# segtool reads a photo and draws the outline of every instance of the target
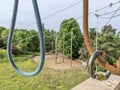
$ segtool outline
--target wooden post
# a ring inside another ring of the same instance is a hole
[[[58,55],[57,48],[57,33],[56,35],[55,46],[55,64],[57,64],[57,53]]]
[[[50,53],[54,52],[53,51],[53,41],[51,41],[51,49]]]
[[[73,32],[71,30],[71,65],[70,65],[72,68],[72,43],[73,39],[72,41]]]
[[[63,31],[63,63],[64,61],[64,39],[65,41],[64,37],[65,39],[64,33]]]
[[[44,34],[44,42],[46,39],[45,38],[46,36]],[[45,49],[45,54],[46,52],[46,47]],[[45,42],[44,45],[46,46]]]

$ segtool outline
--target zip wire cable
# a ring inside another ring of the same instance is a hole
[[[100,19],[106,19],[115,18],[119,16],[120,16],[120,14],[116,14],[118,15],[114,15],[113,17],[100,17]]]
[[[112,16],[107,22],[105,25],[108,25],[109,23],[118,11],[119,11],[120,7],[120,5],[117,10],[116,10]]]
[[[110,3],[110,4],[99,9],[95,10],[97,12],[106,8],[111,7],[114,5],[118,4],[119,2],[120,4],[120,0],[114,3]]]
[[[102,14],[99,16],[104,16],[115,12],[120,10],[120,7],[119,9],[109,12]]]
[[[25,72],[23,71],[19,68],[18,68],[14,62],[11,51],[11,44],[14,30],[16,21],[18,6],[18,4],[19,0],[15,0],[14,4],[14,8],[13,13],[11,25],[8,38],[7,49],[8,58],[10,63],[14,69],[15,71],[24,76],[30,76],[28,77],[33,76],[34,76],[40,72],[41,71],[44,64],[45,53],[44,40],[43,36],[42,27],[40,16],[38,7],[37,2],[36,0],[32,0],[34,11],[36,19],[38,30],[39,35],[40,47],[40,53],[41,59],[37,68],[34,72],[30,72],[29,74],[29,72]]]
[[[46,17],[43,18],[43,20],[47,19],[63,11],[76,5],[82,2],[83,1],[79,1],[69,6],[55,12],[51,14]],[[99,9],[95,10],[97,12],[106,8],[110,7],[119,3],[120,3],[120,1],[118,1],[114,3],[110,3],[110,4]],[[30,24],[24,27],[24,28],[34,25],[34,22]],[[89,14],[92,14],[94,12],[89,12]],[[79,16],[82,17],[84,16]]]
[[[57,11],[43,18],[42,20],[45,20],[53,16],[66,10],[82,2],[83,1],[79,1],[77,2],[72,4],[68,6]],[[31,24],[24,27],[24,28],[27,27],[34,25],[35,23],[34,22],[32,23]]]

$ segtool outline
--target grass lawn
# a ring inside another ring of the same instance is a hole
[[[69,90],[75,86],[88,78],[88,75],[86,70],[82,71],[79,69],[63,70],[58,70],[50,69],[46,67],[43,68],[42,72],[37,75],[38,76],[30,77],[26,77],[22,76],[15,72],[11,66],[8,61],[4,62],[1,62],[0,65],[0,90]],[[28,59],[28,60],[20,62],[21,61],[18,61],[16,62],[19,67],[22,67],[23,70],[29,71],[33,71],[37,66],[37,64],[30,59]],[[21,57],[18,58],[21,59]],[[0,58],[1,59],[1,56]],[[1,61],[3,60],[0,60]]]

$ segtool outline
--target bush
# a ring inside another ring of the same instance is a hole
[[[17,46],[13,44],[11,50],[12,48],[12,54],[17,55],[18,54],[18,50]]]

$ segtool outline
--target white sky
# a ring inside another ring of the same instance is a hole
[[[54,28],[54,30],[58,31],[59,29],[60,23],[65,19],[71,18],[72,17],[76,18],[80,16],[82,16],[82,2],[68,9],[67,9],[60,13],[56,14],[53,16],[46,19],[42,19],[50,15],[55,12],[60,10],[70,5],[83,0],[38,0],[39,8],[41,17],[44,24],[46,28],[50,29],[54,27],[58,26],[58,28]],[[36,29],[35,19],[33,10],[32,1],[33,0],[19,0],[19,9],[17,19],[16,28],[24,28],[31,29],[35,28]],[[4,26],[8,28],[10,27],[11,20],[12,14],[12,12],[14,0],[1,0],[0,3],[0,26]],[[120,0],[89,0],[89,10],[90,12],[100,8],[104,6],[106,6],[112,3],[119,1]],[[96,18],[93,14],[89,16],[89,27],[92,28],[96,27]],[[119,30],[120,30],[119,19],[120,17],[115,17],[117,18],[112,19],[110,23],[111,25],[112,23],[113,27],[118,29]],[[100,13],[98,14],[109,12],[117,9],[120,5],[120,3],[116,5],[115,4],[112,8],[108,8],[103,10],[99,12],[96,13]],[[105,25],[108,20],[99,19],[99,29]],[[82,30],[82,18],[77,20]],[[119,10],[117,14],[119,14],[120,12]],[[112,14],[109,15],[112,16]],[[109,16],[104,16],[107,17]]]

